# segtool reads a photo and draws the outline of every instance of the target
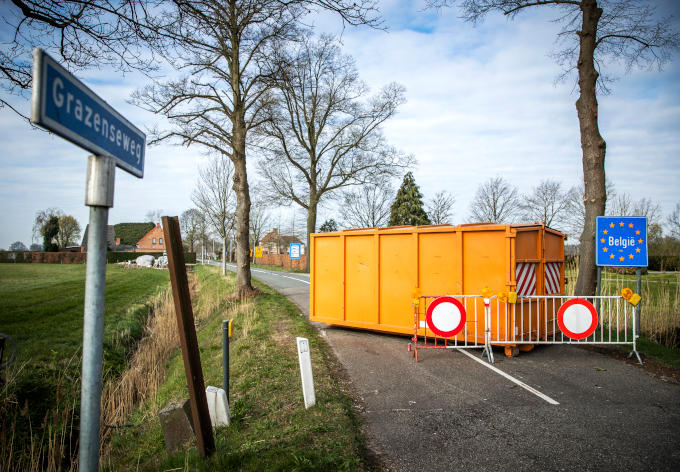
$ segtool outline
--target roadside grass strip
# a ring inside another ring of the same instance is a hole
[[[173,455],[166,453],[158,413],[168,402],[188,398],[181,352],[177,350],[168,363],[167,378],[153,397],[142,403],[129,418],[126,427],[118,428],[112,439],[110,453],[104,464],[106,470],[233,470],[256,471],[279,470],[367,470],[364,460],[365,448],[358,417],[353,408],[354,400],[342,368],[326,344],[293,304],[268,286],[256,283],[261,295],[244,302],[234,301],[235,275],[230,272],[223,278],[218,267],[202,266],[196,268],[200,292],[193,302],[203,373],[206,385],[222,387],[222,320],[233,319],[232,337],[230,343],[230,405],[232,420],[231,426],[214,429],[216,452],[208,459],[201,459],[194,441],[190,441],[178,452]],[[308,410],[304,408],[296,346],[296,336],[308,337],[312,360],[317,404]]]

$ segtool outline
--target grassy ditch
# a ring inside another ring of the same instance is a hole
[[[85,265],[19,264],[0,264],[0,331],[15,339],[19,348],[16,362],[0,373],[5,379],[0,385],[0,470],[68,470],[77,453],[78,425]],[[107,281],[104,344],[104,379],[115,379],[126,369],[129,354],[143,334],[151,309],[148,299],[168,286],[168,273],[164,271],[124,269],[111,264],[107,269]]]
[[[117,429],[111,442],[109,454],[104,462],[106,470],[240,470],[251,471],[276,470],[362,470],[367,468],[363,461],[363,441],[349,390],[339,365],[327,345],[294,305],[269,287],[257,284],[260,296],[245,302],[232,301],[236,279],[231,273],[222,278],[217,267],[199,266],[196,270],[201,292],[193,302],[204,377],[207,385],[222,386],[221,322],[225,319],[234,319],[233,336],[231,340],[231,373],[230,398],[232,425],[214,430],[217,451],[209,460],[201,460],[194,444],[188,443],[183,450],[171,456],[165,450],[158,412],[170,401],[188,397],[181,354],[178,350],[167,364],[167,379],[152,397],[139,406],[127,421],[130,426]],[[310,342],[317,401],[317,405],[308,410],[304,409],[295,341],[296,336],[307,337]]]

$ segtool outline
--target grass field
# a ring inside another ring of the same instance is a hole
[[[11,336],[18,344],[17,360],[1,374],[7,379],[0,392],[0,422],[3,426],[0,441],[0,470],[48,469],[48,463],[58,460],[46,456],[48,440],[56,440],[59,427],[67,437],[58,437],[70,447],[75,439],[65,429],[65,422],[78,424],[77,418],[80,381],[85,265],[27,264],[0,264],[0,332]],[[149,311],[148,298],[168,286],[168,275],[167,271],[124,269],[116,265],[108,265],[107,272],[104,347],[104,376],[110,378],[119,375],[126,366],[128,352],[141,337]]]
[[[653,356],[666,363],[680,368],[680,273],[649,273],[642,276],[641,289],[641,333],[642,338],[638,344],[638,348],[642,353]],[[628,287],[637,293],[637,275],[626,275],[605,271],[602,275],[602,295],[619,296],[622,288]],[[566,294],[573,294],[573,289],[577,276],[576,268],[571,268],[565,272],[569,282],[566,288]]]
[[[292,303],[268,287],[258,284],[261,294],[254,299],[243,303],[230,300],[235,288],[235,276],[230,273],[225,277],[220,277],[218,268],[199,265],[196,269],[201,291],[193,304],[204,377],[207,385],[222,386],[221,324],[223,319],[234,319],[234,325],[231,343],[231,395],[232,425],[215,430],[216,452],[209,460],[199,458],[195,445],[188,444],[183,451],[171,456],[166,452],[157,413],[170,401],[188,397],[181,354],[177,351],[169,361],[167,379],[155,395],[138,408],[127,422],[132,426],[118,429],[112,441],[110,453],[105,462],[107,470],[240,470],[251,471],[274,470],[364,470],[363,444],[348,388],[338,373],[341,369],[329,348]],[[307,337],[310,341],[317,405],[308,410],[304,409],[295,341],[296,336]]]

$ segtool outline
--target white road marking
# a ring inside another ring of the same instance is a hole
[[[499,374],[523,388],[549,403],[553,405],[559,405],[559,403],[550,397],[544,394],[532,387],[506,373],[497,368],[485,361],[466,351],[462,349],[457,349],[458,351],[495,372]]]
[[[310,285],[309,281],[305,280],[295,277],[284,275],[280,272],[276,271],[272,271],[261,269],[255,269],[251,268],[251,271],[257,272],[261,272],[277,276],[284,278],[286,278],[300,282],[305,284]],[[227,264],[227,266],[235,268],[235,264]],[[307,274],[302,274],[300,275],[304,276]]]

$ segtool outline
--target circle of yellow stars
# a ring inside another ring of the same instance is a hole
[[[616,260],[617,256],[608,249],[605,245],[602,249],[602,251],[609,254],[610,259]],[[644,241],[641,236],[641,232],[638,228],[636,231],[635,229],[635,234],[638,238],[636,242],[641,245],[645,242]],[[624,262],[626,259],[625,255],[621,255],[617,257],[620,262]],[[630,260],[634,259],[635,254],[631,252],[627,255]],[[626,226],[626,225],[622,220],[617,224],[622,228]],[[605,229],[602,232],[604,237],[609,234],[609,230]],[[616,224],[613,222],[609,224],[609,228],[616,228]],[[634,224],[629,222],[628,227],[630,229],[634,229]],[[599,241],[604,244],[607,238],[603,237]],[[635,253],[640,253],[641,249],[638,247],[635,248]]]

